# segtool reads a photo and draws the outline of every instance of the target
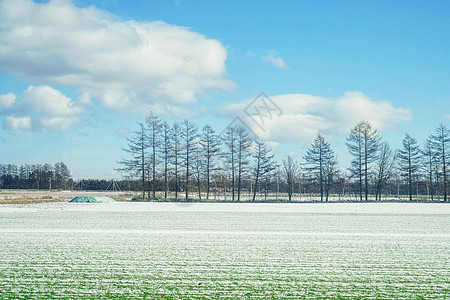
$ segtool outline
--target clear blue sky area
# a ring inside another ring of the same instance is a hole
[[[126,139],[148,112],[153,111],[170,122],[190,118],[200,126],[209,123],[219,132],[238,116],[262,139],[269,143],[280,161],[289,154],[301,161],[305,151],[319,132],[332,143],[343,169],[349,166],[345,138],[359,120],[367,120],[382,133],[393,149],[399,148],[406,132],[421,142],[441,123],[450,126],[450,1],[131,1],[34,1],[20,0],[2,0],[0,6],[0,163],[45,163],[66,162],[75,178],[120,178],[116,163],[124,154],[121,148],[126,146]],[[281,114],[267,118],[262,126],[245,114],[245,108],[262,91],[280,108]]]

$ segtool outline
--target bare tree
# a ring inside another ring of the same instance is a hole
[[[334,154],[333,156],[328,162],[324,171],[324,175],[325,183],[324,188],[325,186],[325,196],[326,202],[328,202],[329,196],[330,191],[332,188],[336,183],[339,177],[340,172],[339,170],[337,158]]]
[[[408,134],[406,134],[402,142],[402,148],[397,152],[397,156],[400,169],[400,174],[405,177],[408,183],[409,200],[412,201],[413,185],[413,179],[417,173],[419,169],[420,157],[420,149],[418,144],[416,140]]]
[[[380,146],[375,168],[376,168],[376,172],[375,185],[376,190],[375,201],[381,201],[382,197],[382,193],[389,180],[392,175],[392,169],[394,165],[395,157],[388,143],[384,141]]]
[[[162,153],[164,165],[164,197],[166,200],[168,196],[169,184],[169,180],[168,182],[169,176],[169,165],[173,147],[172,142],[171,129],[169,125],[165,120],[161,125],[162,131]]]
[[[161,128],[161,120],[152,113],[154,112],[150,112],[146,118],[147,131],[148,145],[150,149],[151,155],[150,163],[150,167],[152,174],[151,185],[152,199],[156,199],[156,169],[159,162],[158,155],[160,151],[161,137],[160,138]]]
[[[256,195],[260,182],[259,182],[261,178],[264,178],[277,167],[277,165],[274,160],[274,156],[271,151],[265,143],[261,141],[255,141],[255,150],[253,155],[254,159],[253,173],[254,179],[254,185],[252,201],[255,201]]]
[[[242,188],[243,180],[248,170],[250,153],[250,147],[252,146],[253,140],[246,128],[241,126],[236,126],[237,157],[237,167],[238,171],[237,178],[237,200],[239,203]]]
[[[293,160],[291,156],[288,156],[286,160],[283,161],[283,170],[286,183],[286,187],[289,201],[290,203],[292,200],[292,196],[294,192],[295,178],[299,170],[298,164]]]
[[[200,145],[200,156],[204,158],[204,166],[206,174],[206,199],[209,199],[210,190],[212,173],[218,169],[216,161],[218,159],[220,148],[221,140],[210,125],[205,125],[202,129],[199,145]]]
[[[231,127],[231,126],[227,128],[222,137],[223,142],[226,147],[226,149],[224,153],[225,161],[228,166],[229,171],[231,179],[230,178],[231,183],[232,199],[233,203],[235,200],[235,177],[237,162],[237,138],[236,127]]]
[[[437,167],[433,146],[430,139],[427,139],[423,147],[422,154],[422,160],[424,164],[423,166],[427,175],[427,179],[425,183],[427,187],[427,192],[430,197],[432,202],[434,199],[434,192],[435,194],[433,180]]]
[[[175,199],[178,200],[179,182],[179,168],[181,160],[182,147],[181,140],[181,128],[179,124],[177,123],[172,124],[171,135],[173,149],[171,159],[172,157],[172,162],[174,167],[175,191]]]
[[[189,181],[191,173],[190,172],[191,164],[191,160],[193,156],[196,149],[196,140],[198,136],[197,129],[196,125],[187,119],[183,121],[181,134],[183,142],[183,148],[184,152],[183,155],[184,159],[183,162],[185,170],[185,198],[187,202],[189,198]]]
[[[334,152],[331,148],[330,143],[326,142],[323,136],[319,134],[315,139],[313,143],[307,151],[304,157],[308,166],[306,169],[308,170],[310,175],[316,178],[318,182],[320,190],[320,197],[322,202],[323,202],[325,187],[327,194],[326,200],[328,201],[328,191],[335,173],[336,169],[337,161],[335,157]]]
[[[440,167],[441,171],[443,184],[444,202],[448,201],[447,200],[448,186],[448,167],[449,169],[448,163],[450,160],[450,131],[444,124],[440,124],[436,129],[434,134],[430,136],[429,140],[433,149],[434,157],[436,161]]]
[[[353,157],[351,164],[351,171],[353,176],[358,176],[359,182],[359,195],[361,202],[363,198],[363,186],[364,190],[365,200],[368,201],[368,196],[369,168],[374,161],[376,161],[379,144],[381,137],[377,130],[373,129],[370,123],[366,121],[361,121],[352,129],[346,143],[350,153]]]
[[[202,181],[203,175],[205,168],[205,162],[200,151],[199,145],[197,144],[193,149],[192,158],[191,156],[192,166],[192,172],[195,178],[196,182],[198,197],[199,200],[203,199],[202,198],[201,194],[202,186]]]
[[[132,176],[140,176],[141,185],[142,191],[142,198],[145,199],[146,183],[146,171],[148,167],[148,149],[146,133],[146,129],[143,123],[138,123],[141,130],[133,132],[133,136],[131,138],[127,138],[127,148],[121,148],[132,157],[131,158],[123,159],[117,162],[123,167],[117,169],[118,171],[126,173]]]

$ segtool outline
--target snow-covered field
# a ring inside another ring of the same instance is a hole
[[[109,298],[202,297],[206,298],[229,297],[336,298],[340,297],[407,298],[450,298],[450,205],[417,203],[243,204],[224,204],[122,203],[94,204],[42,203],[22,205],[0,205],[0,298]]]

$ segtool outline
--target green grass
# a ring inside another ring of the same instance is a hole
[[[450,295],[450,262],[448,258],[450,246],[448,214],[407,214],[309,213],[260,211],[248,212],[204,211],[130,211],[86,210],[86,206],[81,206],[80,211],[68,206],[45,206],[45,210],[30,211],[0,212],[0,299],[75,299],[164,299],[207,298],[322,299],[365,299],[369,298],[444,299]]]

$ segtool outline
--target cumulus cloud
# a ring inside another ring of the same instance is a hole
[[[269,115],[264,109],[264,105],[259,106],[259,112],[264,115],[264,126],[254,123],[258,118],[251,118],[243,113],[248,105],[256,105],[252,98],[239,103],[226,106],[221,109],[221,114],[238,116],[245,121],[255,134],[264,139],[279,142],[304,141],[309,144],[319,132],[324,135],[346,136],[352,127],[362,120],[367,120],[376,128],[380,130],[391,130],[395,129],[395,124],[412,120],[412,115],[409,109],[394,107],[389,101],[376,101],[359,92],[348,92],[339,98],[328,98],[304,94],[292,94],[268,96],[282,111],[281,115]]]
[[[225,78],[226,74],[225,62],[227,57],[227,51],[220,42],[186,28],[168,24],[161,21],[148,22],[126,21],[94,7],[81,8],[74,6],[70,0],[53,0],[46,3],[35,3],[29,0],[5,0],[0,3],[0,66],[5,71],[47,85],[78,86],[91,95],[99,98],[106,107],[122,111],[125,106],[131,108],[141,104],[169,103],[176,104],[196,101],[197,96],[215,90],[229,90],[235,88],[235,83]]]
[[[53,117],[45,116],[40,119],[40,121],[43,127],[46,131],[58,131],[65,132],[74,127],[77,127],[84,122],[77,116],[65,117]]]
[[[30,86],[20,95],[8,96],[15,99],[13,103],[0,113],[5,116],[5,124],[7,128],[15,132],[20,133],[27,131],[59,131],[64,132],[74,127],[82,126],[84,123],[80,116],[85,111],[83,107],[76,105],[74,101],[57,90],[49,86]]]
[[[11,93],[7,93],[7,94],[0,95],[0,106],[7,107],[11,107],[14,103],[16,99],[16,98],[15,94]]]
[[[5,124],[8,128],[17,133],[20,133],[27,130],[31,128],[31,118],[29,117],[20,117],[6,116],[5,120]]]
[[[33,107],[35,111],[51,116],[67,116],[76,115],[81,113],[85,110],[81,107],[75,105],[71,98],[64,95],[59,91],[49,86],[29,86],[24,93],[24,101]]]

